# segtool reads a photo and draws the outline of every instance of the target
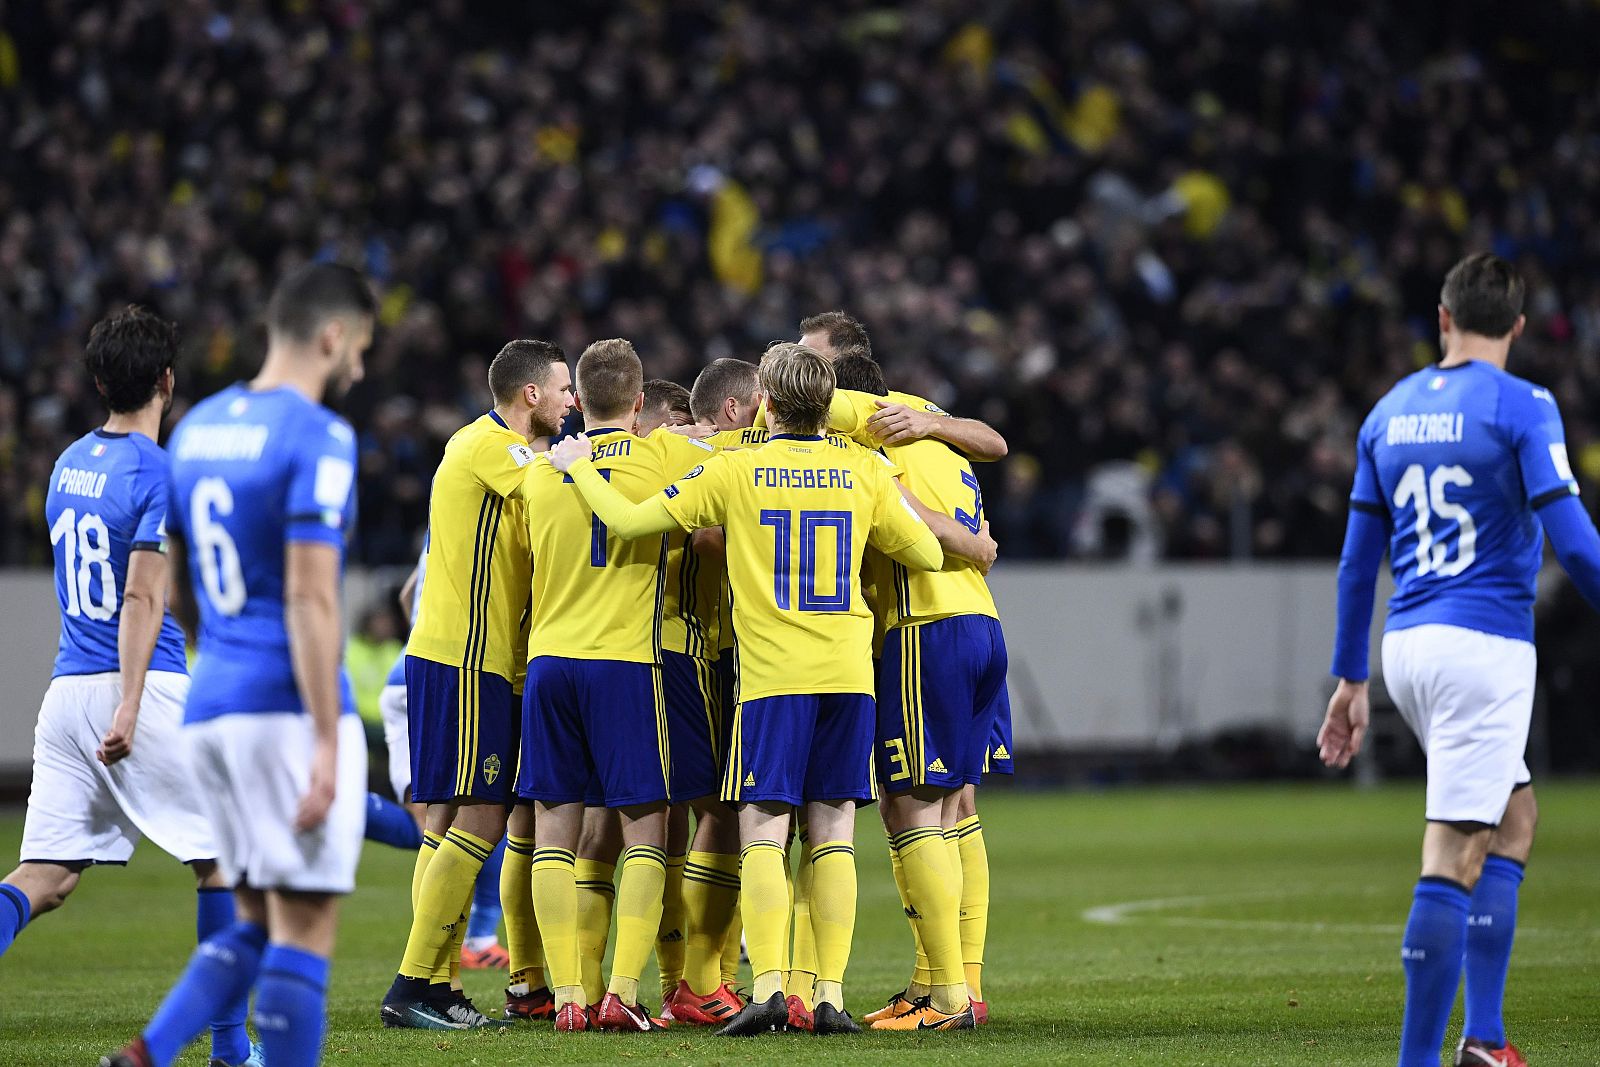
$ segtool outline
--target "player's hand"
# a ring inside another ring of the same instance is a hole
[[[297,832],[309,831],[321,825],[327,816],[336,795],[337,739],[316,742],[313,754],[309,787],[299,804],[294,824]]]
[[[981,558],[973,560],[982,574],[987,575],[996,560],[999,546],[990,533],[990,523],[985,519],[981,524],[977,535],[981,550]]]
[[[550,462],[558,471],[565,472],[578,460],[588,458],[591,454],[590,442],[586,434],[580,434],[564,439],[556,444],[546,453]]]
[[[131,754],[139,709],[139,701],[122,700],[115,710],[110,728],[106,732],[96,753],[96,759],[108,768]]]
[[[904,444],[931,436],[937,426],[937,420],[942,417],[923,411],[918,411],[903,404],[877,400],[879,410],[870,417],[867,423],[867,430],[884,445]]]
[[[1324,721],[1317,738],[1320,758],[1326,766],[1344,769],[1358,753],[1368,728],[1370,715],[1368,683],[1341,679],[1329,702]]]
[[[711,436],[717,431],[714,425],[699,423],[669,425],[663,427],[672,433],[698,440],[702,440]]]

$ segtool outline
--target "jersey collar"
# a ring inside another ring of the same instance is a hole
[[[601,427],[584,431],[586,436],[593,437],[604,434],[625,433],[631,433],[631,431],[618,427]]]
[[[114,432],[108,431],[102,428],[97,428],[92,431],[95,436],[108,439],[122,439],[130,436],[130,432]]]
[[[823,435],[775,434],[771,434],[768,441],[787,440],[791,440],[813,442],[820,442],[824,440]]]
[[[503,428],[510,430],[509,426],[496,410],[491,409],[488,414],[491,419]]]

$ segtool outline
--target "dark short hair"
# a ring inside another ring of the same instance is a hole
[[[869,334],[861,322],[842,311],[834,310],[804,318],[800,324],[801,335],[819,332],[825,334],[836,359],[848,355],[857,355],[871,358],[873,354]]]
[[[714,360],[700,372],[691,391],[691,413],[696,420],[711,419],[725,398],[733,397],[747,403],[760,388],[758,369],[756,365],[743,360],[725,357]]]
[[[1463,331],[1493,338],[1503,338],[1511,332],[1522,312],[1525,294],[1525,283],[1517,269],[1504,259],[1489,253],[1478,253],[1462,259],[1446,275],[1439,301],[1449,312],[1456,326]]]
[[[542,386],[548,381],[551,367],[554,363],[564,363],[566,357],[559,345],[548,341],[532,339],[518,339],[507,343],[491,361],[488,371],[488,383],[495,403],[505,403],[515,398],[528,383]]]
[[[593,342],[581,354],[575,371],[576,393],[586,415],[593,417],[610,417],[630,411],[643,389],[643,372],[642,363],[632,343],[624,339],[615,338]]]
[[[889,393],[881,366],[869,357],[858,355],[841,356],[834,361],[834,368],[837,388],[846,389],[883,396]]]
[[[281,336],[293,342],[309,342],[329,319],[342,315],[375,316],[378,304],[363,276],[351,267],[330,263],[312,263],[298,269],[281,280],[273,291],[267,306],[266,319],[269,335]]]
[[[679,383],[664,379],[652,379],[644,382],[645,408],[650,409],[662,408],[669,414],[678,414],[693,421],[690,391]]]
[[[179,335],[176,326],[143,307],[131,305],[99,322],[91,329],[85,352],[85,365],[110,410],[115,413],[133,412],[143,408],[153,398],[166,371],[174,365],[178,351]]]

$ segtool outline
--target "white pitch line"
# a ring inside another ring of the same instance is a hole
[[[1292,891],[1280,889],[1216,895],[1155,898],[1095,906],[1081,911],[1080,916],[1084,922],[1102,925],[1126,925],[1142,921],[1177,927],[1226,930],[1250,930],[1319,933],[1350,933],[1392,936],[1403,932],[1405,926],[1395,923],[1385,924],[1308,920],[1245,919],[1163,915],[1158,913],[1173,909],[1276,900],[1292,895]],[[1546,929],[1523,927],[1518,930],[1518,936],[1554,936],[1585,939],[1600,938],[1600,929]],[[1380,891],[1369,887],[1353,895],[1368,896],[1377,895]]]

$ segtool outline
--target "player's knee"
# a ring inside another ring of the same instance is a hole
[[[956,797],[956,813],[958,820],[969,818],[977,814],[976,803],[976,786],[968,784],[959,791]]]
[[[80,880],[81,870],[48,864],[26,865],[26,877],[18,880],[29,897],[33,914],[38,915],[59,908],[76,888]]]

